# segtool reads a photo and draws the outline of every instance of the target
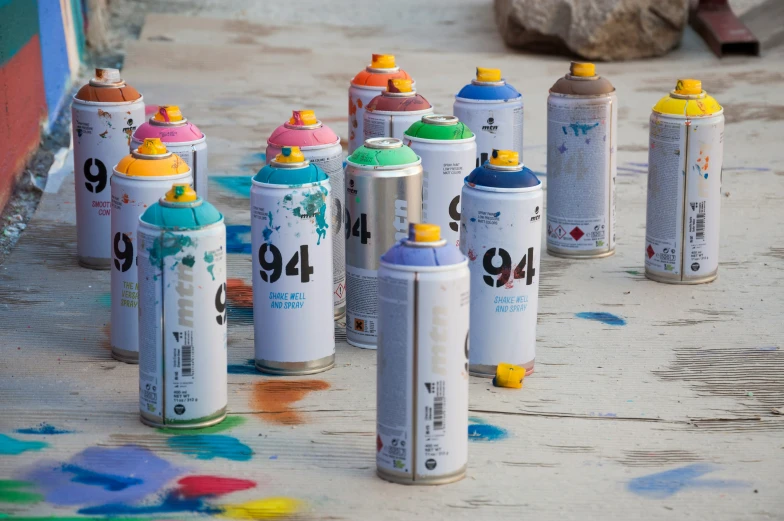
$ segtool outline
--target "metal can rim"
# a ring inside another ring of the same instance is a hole
[[[475,133],[472,137],[468,138],[449,140],[451,139],[431,139],[412,136],[404,133],[404,138],[412,142],[430,143],[437,144],[465,144],[477,141]]]
[[[97,102],[78,99],[75,94],[72,98],[72,104],[79,104],[89,106],[123,106],[135,104],[141,102],[143,103],[143,95],[139,95],[141,96],[135,100],[130,101],[116,102]]]
[[[457,95],[455,95],[455,100],[458,101],[475,104],[504,104],[518,102],[522,104],[522,95],[514,98],[497,99],[487,100],[481,100],[465,98],[460,97]]]
[[[366,110],[364,115],[388,115],[392,116],[396,115],[400,115],[421,116],[429,114],[433,112],[433,107],[428,107],[430,108],[414,111],[396,111]]]
[[[680,120],[684,120],[705,119],[720,116],[724,116],[724,107],[721,107],[721,109],[711,114],[707,115],[685,115],[665,113],[659,112],[652,108],[652,113],[658,117],[669,118]]]
[[[521,193],[541,191],[543,190],[542,183],[540,179],[539,184],[531,187],[513,188],[499,188],[483,186],[484,185],[471,184],[464,180],[464,186],[481,191],[488,192],[511,193]]]
[[[225,218],[221,213],[221,218],[220,220],[210,224],[193,228],[179,228],[177,227],[167,228],[155,225],[142,220],[143,214],[139,216],[139,227],[145,226],[150,229],[157,230],[166,231],[187,232],[191,232],[205,230],[221,226],[225,227]]]
[[[198,139],[193,141],[181,142],[173,142],[165,141],[162,137],[161,140],[167,148],[167,149],[171,151],[171,147],[180,146],[190,146],[199,144],[206,141],[206,135],[202,133],[202,137]],[[132,142],[135,141],[141,144],[144,141],[136,138],[135,133],[131,136]],[[172,152],[177,153],[176,150]]]
[[[598,94],[586,95],[571,94],[557,93],[549,89],[549,96],[561,98],[581,99],[606,98],[617,96],[615,87],[611,92]]]
[[[464,259],[462,262],[455,264],[436,266],[405,266],[386,262],[382,260],[379,263],[379,268],[384,267],[395,271],[406,272],[423,272],[432,273],[458,270],[464,268],[468,269],[468,258],[463,254]]]
[[[298,145],[284,145],[272,142],[268,137],[267,143],[268,146],[272,146],[278,148],[282,148],[286,146],[299,146],[301,151],[316,150],[323,149],[340,145],[340,137],[334,142],[329,144],[304,146]],[[342,152],[342,146],[341,148],[341,154]]]
[[[288,190],[295,188],[302,188],[313,187],[331,183],[329,177],[326,179],[310,183],[289,185],[287,184],[279,184],[263,183],[252,178],[251,180],[253,186],[257,186],[267,188],[281,189]]]
[[[379,165],[363,165],[352,162],[347,158],[346,163],[352,167],[362,171],[372,172],[373,171],[388,171],[403,170],[421,165],[422,161],[418,155],[418,160],[415,162],[398,165],[383,166]]]
[[[192,171],[190,170],[187,172],[178,174],[162,176],[130,176],[118,171],[114,167],[112,176],[117,176],[120,178],[131,180],[158,181],[173,180],[177,180],[185,177],[192,176]]]

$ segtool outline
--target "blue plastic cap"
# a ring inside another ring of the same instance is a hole
[[[504,101],[519,98],[522,96],[514,87],[506,83],[502,85],[477,85],[472,83],[463,87],[455,97],[472,100],[491,101]]]

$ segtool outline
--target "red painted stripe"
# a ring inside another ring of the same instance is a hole
[[[24,167],[26,162],[39,143],[41,121],[46,118],[46,106],[42,70],[41,52],[39,36],[35,34],[16,54],[0,67],[0,142],[2,149],[0,156],[0,209],[4,208],[15,182]]]
[[[255,481],[241,479],[204,475],[197,476],[190,476],[183,478],[178,481],[178,492],[184,497],[194,497],[219,496],[238,491],[250,489],[256,487]]]

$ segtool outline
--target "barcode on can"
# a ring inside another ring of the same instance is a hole
[[[695,231],[696,239],[700,240],[704,240],[705,228],[705,216],[704,203],[700,203],[700,211],[696,217],[696,227]]]
[[[181,368],[183,377],[193,377],[193,345],[182,345],[182,363]]]
[[[444,420],[445,412],[444,408],[445,398],[443,394],[434,398],[433,409],[433,426],[434,430],[444,430]]]

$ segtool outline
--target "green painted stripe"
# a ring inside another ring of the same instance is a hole
[[[82,11],[82,5],[81,0],[69,0],[71,8],[78,51],[82,61],[84,62],[88,60],[88,57],[86,49],[84,29],[84,14]]]
[[[38,33],[38,12],[37,1],[31,0],[11,0],[0,3],[0,67],[11,58]]]

